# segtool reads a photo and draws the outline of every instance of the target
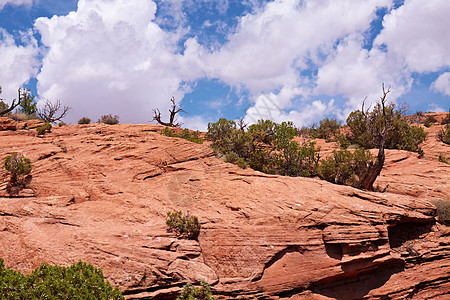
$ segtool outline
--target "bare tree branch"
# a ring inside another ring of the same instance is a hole
[[[61,106],[61,103],[58,99],[55,104],[48,100],[46,100],[46,101],[43,108],[38,109],[37,112],[38,117],[48,123],[56,123],[56,122],[61,120],[68,112],[71,108],[67,106]]]
[[[177,107],[174,96],[171,99],[172,104],[172,108],[168,110],[170,113],[169,122],[165,122],[161,120],[161,114],[158,108],[153,110],[154,113],[153,120],[157,121],[159,124],[170,127],[179,127],[183,124],[181,123],[174,123],[175,117],[177,113],[181,112],[185,112],[181,107]]]
[[[16,99],[13,99],[13,101],[10,107],[0,111],[0,117],[7,114],[12,111],[18,106],[20,105],[21,101],[21,97],[20,88],[18,89],[19,101],[16,103],[15,104]],[[0,88],[0,94],[1,92],[1,86]],[[2,100],[1,98],[0,100]]]

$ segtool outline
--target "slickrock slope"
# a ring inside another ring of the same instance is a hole
[[[216,158],[207,143],[199,145],[181,139],[164,137],[159,134],[162,127],[154,125],[114,125],[94,124],[64,126],[41,138],[32,130],[0,131],[0,158],[19,150],[32,160],[33,168],[30,189],[23,190],[14,198],[6,193],[6,171],[0,170],[0,257],[4,258],[7,266],[29,272],[44,261],[51,264],[68,265],[81,259],[103,269],[105,276],[130,299],[175,299],[185,282],[198,282],[205,278],[213,287],[214,293],[220,299],[448,299],[450,288],[450,228],[436,222],[432,199],[450,199],[450,167],[432,158],[419,160],[414,154],[396,151],[388,151],[386,167],[377,183],[382,187],[389,185],[385,193],[371,193],[314,179],[273,176],[239,168]],[[169,211],[181,210],[198,216],[203,225],[198,241],[179,239],[166,231],[165,214]],[[450,147],[439,145],[446,153],[450,157]]]

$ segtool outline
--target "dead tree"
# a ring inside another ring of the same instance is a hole
[[[0,117],[5,115],[13,111],[16,107],[20,105],[21,101],[21,97],[20,88],[18,90],[19,99],[17,103],[16,102],[15,103],[16,99],[13,99],[13,101],[9,108],[6,105],[6,107],[4,110],[1,106],[0,109]],[[2,91],[0,86],[0,88],[0,94]],[[0,100],[1,102],[1,98]]]
[[[56,122],[61,120],[68,112],[71,108],[67,106],[62,106],[60,101],[58,99],[55,104],[48,100],[47,99],[43,107],[38,109],[37,112],[38,117],[47,123],[56,123]]]
[[[158,108],[153,110],[154,113],[153,120],[158,122],[159,124],[170,127],[179,127],[183,124],[181,123],[174,123],[176,114],[180,112],[186,112],[180,107],[177,108],[174,97],[171,98],[172,105],[172,109],[168,109],[170,113],[169,122],[163,122],[161,119],[161,114]]]
[[[386,110],[386,97],[390,92],[390,88],[385,90],[384,82],[382,85],[383,96],[380,99],[381,111],[378,115],[375,111],[369,115],[368,110],[364,112],[364,100],[362,106],[362,112],[365,118],[366,123],[367,127],[370,132],[374,137],[378,148],[378,153],[376,161],[370,165],[366,176],[361,180],[360,184],[361,188],[369,191],[373,191],[373,185],[376,179],[380,174],[384,164],[385,160],[385,148],[386,138],[389,130],[387,117]]]

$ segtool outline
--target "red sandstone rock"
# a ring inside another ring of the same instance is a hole
[[[31,188],[35,196],[14,198],[0,196],[0,254],[7,266],[29,272],[43,261],[53,264],[68,265],[81,259],[102,268],[106,277],[131,299],[175,299],[185,283],[207,279],[219,299],[378,299],[382,298],[447,299],[450,288],[450,228],[435,222],[435,209],[429,200],[450,199],[450,166],[437,162],[435,151],[444,151],[450,156],[450,149],[431,139],[425,146],[425,159],[404,151],[387,151],[386,165],[377,183],[382,187],[389,185],[385,193],[367,192],[344,186],[335,185],[316,179],[287,177],[268,175],[248,169],[244,170],[216,158],[207,143],[200,145],[180,139],[161,136],[158,132],[164,127],[153,125],[119,125],[92,124],[63,126],[40,138],[25,132],[0,132],[0,158],[11,152],[21,152],[31,159],[33,166]],[[179,239],[166,231],[165,214],[169,211],[182,210],[198,216],[203,226],[198,241]],[[0,170],[0,191],[7,178],[4,170]]]
[[[0,117],[0,131],[9,130],[16,130],[17,122],[12,119],[5,117]]]

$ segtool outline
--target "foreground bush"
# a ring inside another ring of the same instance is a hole
[[[109,282],[104,280],[103,271],[81,261],[69,267],[54,266],[50,266],[44,263],[29,275],[26,275],[4,267],[4,260],[0,257],[0,291],[1,299],[9,300],[24,299],[101,299],[108,300],[125,299],[117,288],[113,289]]]
[[[23,176],[30,174],[32,168],[30,159],[26,158],[23,154],[18,153],[14,153],[7,156],[4,160],[4,167],[11,175],[10,183],[13,187],[21,184]]]
[[[434,201],[433,203],[437,209],[437,213],[439,221],[446,224],[450,223],[450,200],[436,200],[438,201]]]
[[[200,132],[198,131],[194,131],[191,133],[188,129],[184,129],[178,134],[176,133],[168,127],[165,127],[161,132],[161,134],[170,137],[175,137],[182,138],[187,140],[198,144],[202,144],[203,140],[200,136]]]
[[[446,144],[450,144],[450,126],[448,123],[445,127],[441,128],[437,134],[437,139],[442,142]]]
[[[110,125],[114,125],[119,124],[119,116],[110,114],[108,115],[102,115],[98,121],[98,123],[102,123]]]
[[[201,281],[200,285],[202,286],[198,287],[194,287],[191,283],[187,283],[183,288],[183,290],[181,294],[177,299],[178,300],[214,300],[216,299],[212,294],[210,286],[204,281]]]
[[[201,225],[199,221],[197,216],[191,215],[188,213],[184,216],[181,211],[175,212],[167,212],[166,224],[168,227],[168,231],[176,233],[178,236],[183,237],[196,239],[200,233]]]

